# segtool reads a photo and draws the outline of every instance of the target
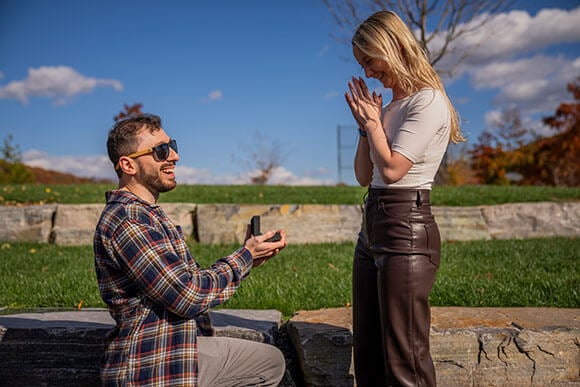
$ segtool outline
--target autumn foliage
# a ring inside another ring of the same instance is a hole
[[[480,184],[508,185],[516,182],[520,185],[580,186],[580,77],[568,85],[568,90],[573,94],[575,102],[560,104],[554,115],[543,119],[543,123],[548,126],[556,133],[552,136],[529,139],[530,135],[529,131],[523,127],[517,109],[509,109],[503,112],[501,121],[497,123],[498,135],[486,130],[479,138],[479,142],[470,150],[471,158],[471,166]],[[518,177],[517,181],[509,177],[510,172]]]
[[[580,76],[575,82],[568,85],[568,90],[573,94],[575,102],[560,104],[554,116],[544,118],[543,122],[558,132],[554,136],[540,139],[529,144],[526,148],[527,153],[533,155],[529,163],[523,165],[520,172],[523,176],[522,183],[530,185],[575,186],[580,186]]]
[[[125,118],[132,115],[138,115],[143,114],[142,109],[143,105],[140,103],[136,103],[130,106],[126,104],[124,106],[124,111],[119,112],[113,119],[115,121]]]

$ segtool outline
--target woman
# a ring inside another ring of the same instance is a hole
[[[456,113],[437,74],[411,32],[396,14],[385,10],[372,15],[359,26],[352,40],[354,56],[364,70],[366,77],[378,79],[384,87],[392,90],[392,101],[383,107],[381,95],[369,91],[362,78],[353,78],[344,96],[359,127],[360,135],[354,162],[355,176],[360,185],[369,187],[365,205],[362,227],[355,250],[353,266],[353,317],[355,373],[358,386],[400,385],[405,386],[436,386],[435,370],[429,351],[430,315],[429,295],[434,283],[440,256],[440,235],[432,214],[429,195],[434,178],[449,142],[463,141]]]

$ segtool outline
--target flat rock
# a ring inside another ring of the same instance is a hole
[[[106,309],[85,309],[80,311],[43,311],[0,315],[0,386],[96,386],[100,384],[98,367],[104,348],[102,338],[114,326],[114,322]],[[212,320],[216,329],[216,335],[241,338],[274,344],[282,321],[281,312],[274,310],[244,310],[220,309],[211,311]]]
[[[436,368],[438,385],[445,386],[580,386],[580,309],[536,308],[488,308],[432,307],[431,352]],[[335,308],[310,311],[300,311],[287,322],[291,341],[295,344],[306,384],[313,386],[354,386],[354,376],[351,347],[352,339],[352,308]]]

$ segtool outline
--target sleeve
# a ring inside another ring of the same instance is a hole
[[[240,285],[242,279],[249,274],[252,264],[252,255],[244,246],[230,255],[220,259],[207,269],[202,269],[197,265],[189,265],[176,253],[170,240],[162,233],[150,226],[128,219],[112,236],[112,243],[121,261],[126,266],[125,270],[128,276],[136,285],[151,301],[164,307],[176,314],[186,318],[192,318],[197,316],[215,305],[219,305],[231,297]]]
[[[410,103],[404,119],[393,140],[391,149],[401,154],[414,163],[419,162],[423,157],[429,145],[437,133],[447,125],[449,114],[448,108],[442,94],[435,89],[430,92],[424,92],[419,94],[415,100]]]

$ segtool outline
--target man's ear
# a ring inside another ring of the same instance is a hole
[[[121,156],[119,159],[118,163],[119,167],[123,172],[124,173],[131,176],[135,175],[137,172],[135,161],[129,157]]]

